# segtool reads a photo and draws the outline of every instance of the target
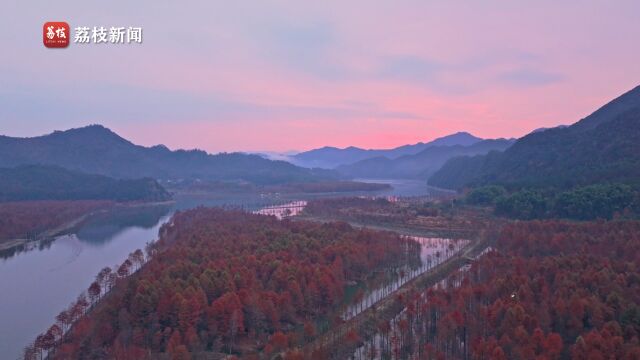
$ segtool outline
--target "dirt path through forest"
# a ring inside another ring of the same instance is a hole
[[[469,244],[455,255],[431,269],[409,281],[377,302],[367,309],[327,332],[321,335],[301,349],[304,354],[311,355],[315,350],[324,357],[335,358],[347,358],[357,349],[358,343],[350,343],[346,340],[346,336],[350,331],[355,330],[361,339],[365,339],[375,334],[378,330],[378,325],[384,321],[388,321],[401,312],[404,307],[401,300],[402,296],[413,289],[425,289],[435,285],[446,278],[453,272],[468,263],[490,246],[491,237],[484,230],[472,238]],[[409,236],[436,237],[437,233],[415,229],[380,225],[376,226],[360,224],[348,221],[353,227],[390,231]],[[305,216],[298,219],[324,222],[337,220]]]

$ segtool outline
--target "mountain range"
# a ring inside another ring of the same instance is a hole
[[[347,148],[325,147],[304,152],[299,153],[289,157],[290,161],[295,164],[303,167],[331,169],[337,168],[338,166],[352,164],[364,160],[374,158],[384,157],[388,159],[394,159],[404,156],[417,154],[428,148],[436,146],[469,146],[481,141],[482,139],[474,136],[466,132],[460,132],[442,137],[426,143],[420,142],[416,144],[409,145],[405,145],[390,149],[364,149],[352,146]]]
[[[573,125],[535,131],[515,141],[510,139],[481,139],[463,131],[427,142],[387,149],[336,148],[326,147],[289,156],[291,162],[266,159],[262,156],[242,153],[209,154],[200,150],[171,150],[162,145],[147,147],[134,144],[101,125],[93,125],[30,138],[0,136],[0,169],[26,165],[56,166],[73,171],[124,179],[149,178],[161,180],[197,179],[215,181],[245,181],[259,185],[322,181],[349,178],[404,178],[428,180],[430,185],[454,189],[493,183],[513,187],[536,186],[568,187],[601,182],[636,182],[640,175],[640,86],[624,94]]]
[[[592,114],[570,126],[554,128],[529,134],[517,140],[513,145],[503,152],[492,152],[482,156],[466,157],[457,157],[450,160],[428,180],[430,185],[456,189],[487,184],[499,184],[514,188],[532,186],[565,188],[596,183],[613,182],[637,183],[640,178],[640,85],[603,106]]]
[[[91,175],[54,166],[32,165],[23,165],[13,168],[0,168],[0,202],[7,201],[42,200],[103,200],[126,201],[163,201],[171,198],[170,194],[152,178],[131,179],[116,179],[101,175]]]
[[[0,167],[11,167],[34,164],[59,166],[71,170],[117,178],[129,179],[146,177],[164,180],[189,179],[199,179],[221,181],[234,181],[238,180],[261,184],[276,184],[280,183],[313,181],[337,178],[336,173],[327,170],[302,168],[284,161],[271,161],[260,156],[238,153],[223,153],[212,155],[200,150],[181,150],[173,151],[162,145],[147,147],[134,144],[101,125],[92,125],[86,127],[54,132],[47,135],[29,138],[20,138],[0,136]]]
[[[502,139],[489,140],[482,140],[469,145],[436,145],[428,146],[423,150],[415,154],[405,155],[392,159],[382,156],[362,160],[352,164],[339,166],[336,170],[340,173],[348,177],[355,178],[376,178],[380,179],[399,178],[419,179],[426,180],[444,164],[448,160],[456,156],[469,155],[485,154],[491,151],[502,151],[509,147],[514,140]]]

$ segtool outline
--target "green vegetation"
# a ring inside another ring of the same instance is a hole
[[[465,201],[470,204],[479,205],[495,205],[495,211],[496,215],[519,219],[564,218],[578,220],[609,219],[617,217],[637,217],[640,213],[640,193],[637,188],[629,185],[616,183],[617,184],[598,184],[575,188],[567,191],[531,189],[524,189],[507,194],[504,188],[495,185],[476,188],[466,196]]]
[[[466,197],[466,202],[473,205],[494,205],[498,199],[502,198],[506,195],[506,191],[504,187],[495,185],[490,185],[488,186],[480,187],[472,190]]]
[[[170,194],[154,180],[149,178],[127,180],[110,178],[105,176],[88,174],[68,170],[53,166],[27,165],[14,168],[0,168],[0,202],[34,200],[102,200],[125,201],[164,201],[170,199]]]
[[[614,184],[612,185],[593,185],[579,188],[559,194],[556,198],[553,211],[556,216],[560,217],[584,220],[599,218],[610,219],[616,214],[621,214],[626,211],[634,211],[631,207],[638,195],[630,186],[621,184]]]
[[[522,190],[497,200],[495,210],[496,214],[519,219],[528,219],[543,218],[547,216],[548,202],[548,198],[542,192],[533,190]]]

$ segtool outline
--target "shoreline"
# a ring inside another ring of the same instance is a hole
[[[10,239],[0,242],[0,252],[11,250],[18,247],[25,246],[29,244],[44,240],[50,240],[62,235],[74,229],[87,219],[96,215],[109,212],[119,208],[131,208],[147,206],[159,206],[172,204],[176,202],[175,200],[169,200],[165,201],[145,202],[119,203],[115,203],[110,207],[89,212],[56,227],[48,229],[37,235],[35,239],[18,238]]]

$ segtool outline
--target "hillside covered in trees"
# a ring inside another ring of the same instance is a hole
[[[483,156],[453,158],[429,179],[429,184],[441,187],[458,189],[464,187],[491,184],[503,185],[509,188],[540,187],[568,188],[606,182],[637,183],[640,177],[640,100],[640,86],[615,99],[584,119],[568,127],[560,127],[532,133],[522,138],[502,153],[493,152]]]
[[[489,139],[476,142],[470,145],[436,145],[427,147],[418,153],[405,155],[393,159],[382,156],[370,158],[346,165],[341,165],[335,169],[346,176],[357,178],[374,178],[372,179],[394,178],[427,179],[444,165],[447,160],[459,156],[485,154],[491,151],[503,151],[513,144],[513,140],[505,139]]]
[[[55,348],[54,358],[146,358],[165,354],[174,359],[184,359],[196,354],[238,354],[246,357],[259,353],[269,355],[303,344],[314,337],[322,324],[330,326],[339,320],[336,311],[344,300],[344,292],[348,283],[364,278],[377,269],[392,268],[404,264],[409,256],[419,256],[416,242],[392,233],[357,230],[345,223],[318,223],[285,220],[279,221],[271,217],[214,209],[199,208],[176,214],[170,222],[162,227],[160,240],[149,248],[150,259],[140,271],[130,277],[126,276],[143,262],[139,256],[133,256],[117,269],[103,271],[89,289],[89,299],[83,298],[70,310],[59,317],[59,322],[37,340],[30,354]],[[75,324],[63,339],[61,334],[69,328],[69,314],[74,314]],[[82,316],[100,297],[104,297],[87,316]]]
[[[13,168],[0,168],[0,202],[9,201],[42,200],[101,200],[124,201],[164,201],[170,199],[170,194],[154,180],[149,178],[137,179],[116,179],[105,176],[88,174],[64,169],[56,166],[26,165]]]
[[[473,205],[493,206],[495,214],[517,219],[536,219],[559,218],[578,220],[611,219],[618,218],[637,218],[640,214],[640,189],[626,184],[608,184],[604,183],[577,187],[568,190],[546,189],[531,189],[527,188],[510,192],[502,186],[495,185],[481,186],[470,191],[463,200],[467,203]]]
[[[156,179],[200,179],[233,181],[242,180],[260,184],[314,181],[321,179],[331,179],[335,177],[330,171],[304,169],[283,161],[271,161],[259,156],[240,153],[224,153],[213,155],[200,150],[181,150],[173,151],[162,145],[147,147],[134,144],[101,125],[92,125],[86,127],[55,132],[50,134],[31,138],[21,138],[0,136],[0,167],[11,167],[38,164],[58,166],[73,170],[94,174],[99,174],[116,178],[133,178],[148,177]]]

